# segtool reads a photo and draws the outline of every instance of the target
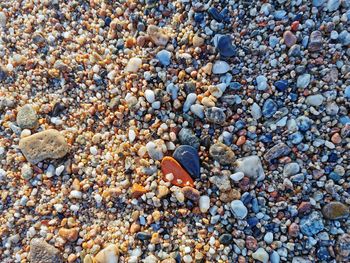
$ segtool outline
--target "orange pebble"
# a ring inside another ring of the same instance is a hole
[[[246,140],[246,137],[244,136],[240,136],[237,141],[236,144],[237,146],[241,146],[241,145],[245,144]]]
[[[162,159],[161,165],[161,169],[165,180],[169,181],[166,176],[168,174],[172,174],[173,178],[170,182],[175,185],[181,187],[185,186],[189,186],[193,187],[194,183],[191,177],[190,176],[181,166],[174,158],[167,156]]]
[[[138,198],[144,194],[148,192],[147,191],[142,185],[136,183],[134,184],[133,185],[131,191],[134,198]]]
[[[340,133],[336,133],[331,137],[331,141],[335,144],[339,144],[341,141],[342,140],[340,135],[338,134]]]
[[[299,21],[294,21],[291,25],[291,30],[293,31],[297,31],[299,26]]]

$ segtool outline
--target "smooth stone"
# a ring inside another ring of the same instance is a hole
[[[304,132],[310,129],[313,122],[311,119],[306,116],[299,116],[296,120],[296,122],[297,126],[300,131]]]
[[[226,115],[223,109],[221,108],[216,107],[213,107],[205,109],[205,115],[208,122],[217,124],[221,124],[225,123],[226,119]]]
[[[308,49],[310,52],[314,52],[319,51],[322,49],[323,45],[322,33],[321,32],[317,30],[318,31],[313,31],[310,36],[309,40]]]
[[[306,88],[309,84],[311,80],[311,75],[309,74],[302,74],[304,75],[300,75],[297,79],[297,87],[300,88]]]
[[[257,85],[257,89],[261,91],[266,90],[268,86],[267,82],[267,78],[265,76],[259,75],[256,79]]]
[[[223,17],[215,7],[210,7],[208,10],[208,12],[216,21],[221,22],[223,21]]]
[[[269,255],[264,248],[258,248],[252,255],[252,256],[254,259],[264,263],[267,263],[269,260]]]
[[[233,237],[231,234],[225,233],[226,234],[222,234],[219,238],[220,245],[221,244],[226,245],[230,245],[232,241]]]
[[[199,201],[200,197],[200,194],[198,190],[192,187],[188,186],[184,186],[181,190],[184,195],[185,198],[190,200],[194,202],[195,202]]]
[[[209,152],[210,155],[214,160],[220,162],[218,163],[225,165],[234,163],[235,155],[231,148],[220,142],[218,142],[210,147]]]
[[[277,10],[274,14],[274,18],[277,20],[281,20],[285,18],[286,18],[287,12],[284,10]]]
[[[291,133],[288,137],[289,142],[290,141],[294,144],[299,144],[304,138],[303,134],[300,132],[296,132],[292,134]]]
[[[195,93],[191,93],[187,95],[183,108],[183,112],[187,112],[189,111],[191,106],[193,105],[197,98],[197,95]]]
[[[318,95],[312,95],[307,97],[305,102],[307,102],[305,103],[311,106],[315,106],[317,107],[321,105],[322,105],[325,99],[321,94],[316,94]]]
[[[199,104],[193,104],[195,105],[191,105],[190,109],[192,113],[196,115],[198,118],[203,119],[205,117],[204,112],[204,106]]]
[[[147,29],[147,33],[151,39],[151,40],[155,45],[160,46],[166,46],[169,40],[169,36],[167,34],[165,30],[157,26],[153,25],[149,25]]]
[[[279,42],[279,38],[278,38],[275,36],[270,36],[269,39],[269,43],[270,47],[275,48],[276,46]]]
[[[300,167],[298,163],[294,162],[293,163],[289,163],[284,166],[283,174],[286,176],[292,176],[298,173],[299,173],[300,169]]]
[[[301,55],[301,49],[300,45],[294,44],[296,45],[291,46],[288,52],[288,56],[291,57],[300,57]]]
[[[344,97],[348,99],[350,99],[350,86],[347,86],[345,89],[344,93]]]
[[[327,0],[312,0],[312,5],[316,7],[319,7],[323,5],[326,1]]]
[[[349,216],[349,207],[346,205],[340,202],[336,201],[326,204],[323,208],[322,211],[323,216],[328,219],[335,220],[341,219],[345,218]]]
[[[136,73],[140,68],[142,64],[142,59],[137,57],[134,57],[130,59],[125,69],[125,72],[131,72]]]
[[[340,8],[340,2],[342,1],[338,0],[328,0],[327,4],[326,6],[328,11],[331,12],[338,10],[339,6]]]
[[[253,105],[251,107],[251,111],[252,117],[256,120],[260,119],[262,116],[262,112],[260,107],[257,103],[253,103]]]
[[[271,263],[279,263],[280,261],[280,257],[278,253],[279,252],[273,251],[270,255],[270,259]]]
[[[144,94],[146,99],[149,103],[153,103],[155,100],[155,94],[153,90],[148,89],[146,90],[145,90]]]
[[[26,158],[30,163],[35,164],[46,159],[58,159],[63,157],[69,152],[69,147],[63,135],[59,131],[52,129],[48,129],[50,130],[43,131],[21,139],[19,143],[19,147]]]
[[[236,51],[235,47],[232,44],[231,37],[227,35],[225,35],[218,38],[217,48],[221,56],[226,57],[230,57],[235,56],[237,52]]]
[[[235,218],[239,219],[243,219],[247,216],[248,212],[247,208],[245,206],[242,201],[238,200],[233,200],[230,205],[231,206],[231,210]]]
[[[277,105],[275,101],[271,99],[267,99],[264,103],[263,106],[262,113],[265,118],[270,118],[276,113],[277,109]]]
[[[30,245],[30,259],[29,259],[31,263],[63,263],[63,258],[59,250],[42,239],[35,238],[31,240]]]
[[[151,239],[152,235],[148,233],[144,232],[138,232],[135,236],[136,239],[143,241]]]
[[[227,62],[219,60],[215,62],[212,68],[212,73],[215,74],[223,74],[229,71],[230,70],[230,66]]]
[[[244,175],[244,173],[242,172],[237,172],[235,173],[230,175],[230,177],[233,181],[238,182],[243,179]]]
[[[303,234],[307,236],[312,236],[320,232],[324,229],[324,225],[322,219],[322,217],[320,213],[316,211],[314,211],[309,215],[302,218],[300,222],[300,229]]]
[[[268,244],[270,244],[274,241],[273,240],[274,237],[272,232],[267,232],[264,237],[264,241]]]
[[[241,172],[246,176],[254,180],[260,181],[265,179],[264,169],[263,168],[262,163],[258,155],[252,155],[250,156],[249,156],[237,159],[235,163],[236,169],[235,167],[235,172]]]
[[[281,142],[275,145],[265,153],[264,158],[266,161],[270,162],[275,159],[280,158],[278,157],[284,156],[289,154],[291,150],[286,144]]]
[[[187,145],[181,145],[174,151],[173,156],[182,166],[190,175],[193,179],[197,179],[200,178],[200,161],[197,149],[191,146]]]
[[[274,85],[278,91],[283,92],[287,90],[288,86],[288,81],[286,80],[279,80],[275,82]]]
[[[206,213],[209,210],[210,206],[210,200],[209,196],[201,196],[199,200],[199,206],[200,210],[202,213]]]
[[[171,61],[171,59],[172,53],[167,50],[162,50],[157,53],[156,57],[162,65],[166,66],[170,65]]]
[[[200,139],[196,136],[194,134],[191,129],[186,128],[182,128],[179,133],[179,135],[178,133],[179,139],[182,145],[190,145],[197,149],[199,148],[200,143]]]
[[[169,181],[174,185],[182,187],[187,186],[191,186],[192,188],[194,184],[192,179],[185,169],[173,158],[168,156],[167,156],[162,159],[161,166],[161,168],[164,178],[165,181]]]
[[[151,141],[146,144],[146,147],[148,155],[154,160],[161,160],[163,157],[163,143],[161,143],[161,140],[157,140],[155,141]]]
[[[290,47],[297,43],[297,37],[290,31],[285,31],[283,35],[284,42],[288,48],[289,47]]]
[[[30,129],[35,128],[38,124],[38,117],[36,112],[30,104],[26,104],[21,108],[20,109],[17,114],[16,121],[18,125],[21,129]]]
[[[350,45],[350,33],[348,31],[344,30],[338,35],[338,40],[343,46],[347,46]]]
[[[177,99],[178,95],[179,88],[177,87],[179,86],[177,86],[172,83],[171,83],[166,87],[166,91],[172,96],[170,97],[174,100]]]

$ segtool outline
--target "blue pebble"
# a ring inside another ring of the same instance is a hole
[[[302,142],[303,138],[303,136],[300,132],[296,132],[294,133],[290,135],[289,135],[288,139],[294,144],[300,144],[298,143]]]
[[[348,116],[341,116],[339,119],[340,123],[344,125],[348,123],[350,123],[350,117]]]
[[[296,119],[296,121],[297,125],[299,129],[299,130],[304,132],[310,129],[312,124],[312,120],[305,116],[301,116]]]
[[[190,175],[193,179],[197,179],[200,178],[200,162],[198,152],[194,147],[187,145],[180,145],[175,151],[173,155],[174,159],[176,159]]]
[[[345,98],[349,99],[350,101],[350,86],[347,86],[345,89],[344,94]]]
[[[280,261],[280,257],[278,253],[279,252],[273,251],[270,255],[270,259],[271,263],[279,263]]]
[[[263,116],[267,118],[269,118],[271,117],[276,113],[277,109],[277,104],[271,99],[267,99],[264,103],[262,111]]]
[[[325,174],[330,174],[332,171],[332,167],[328,166],[327,165],[324,169]]]
[[[203,21],[204,21],[204,14],[202,13],[196,13],[195,12],[194,17],[195,22],[200,23]]]
[[[323,247],[320,247],[317,251],[317,258],[322,261],[327,261],[331,259],[331,257],[327,248],[328,247],[321,246]]]
[[[252,205],[252,210],[254,213],[258,213],[260,209],[259,207],[258,200],[255,198],[253,198],[251,203]]]
[[[334,152],[332,152],[329,156],[328,161],[334,163],[335,161],[336,163],[338,159],[338,155]]]
[[[288,97],[290,98],[290,100],[294,102],[295,101],[297,101],[298,97],[299,96],[295,93],[290,93]]]
[[[318,7],[322,6],[325,2],[325,0],[312,0],[312,5],[316,7]]]
[[[238,82],[232,82],[229,84],[229,88],[233,90],[238,90],[243,86]]]
[[[223,18],[223,22],[228,23],[230,22],[229,10],[226,8],[224,8],[220,13],[220,14]]]
[[[248,204],[250,204],[250,203],[253,198],[250,194],[249,192],[245,192],[241,197],[241,200],[246,207]]]
[[[340,175],[334,172],[331,172],[329,175],[329,179],[331,179],[336,182],[337,182],[341,179]]]
[[[313,213],[312,213],[308,216],[302,218],[300,222],[300,229],[303,234],[307,236],[311,236],[316,234],[320,232],[324,229],[324,225],[322,219],[322,218],[319,212],[314,211]]]
[[[256,217],[251,217],[253,218],[249,218],[248,217],[247,222],[251,228],[252,227],[253,227],[257,225],[259,221]]]
[[[220,37],[217,44],[217,48],[221,56],[226,57],[231,57],[236,55],[236,50],[234,46],[232,44],[231,38],[229,35],[225,35]]]
[[[263,134],[265,135],[261,135],[259,139],[260,141],[264,143],[268,143],[272,142],[272,135],[270,134]]]
[[[293,20],[296,21],[301,21],[302,19],[302,13],[298,13],[294,18]]]
[[[146,225],[146,221],[145,217],[141,216],[139,217],[140,225]]]
[[[274,85],[278,91],[284,92],[288,87],[288,81],[286,80],[279,80],[275,82]]]
[[[302,45],[305,49],[308,45],[309,39],[309,36],[305,36],[302,41]]]
[[[284,10],[277,10],[276,12],[275,10],[274,17],[276,20],[281,20],[285,18],[286,18],[287,12]]]
[[[157,53],[156,57],[162,65],[166,66],[170,65],[171,59],[171,52],[170,52],[166,50],[162,50]]]
[[[275,36],[273,36],[273,35],[269,37],[269,43],[270,47],[274,48],[279,42],[279,38]]]
[[[239,120],[235,122],[235,127],[237,131],[240,130],[245,127],[246,124],[245,123],[243,120]]]
[[[249,131],[247,133],[247,137],[251,139],[256,139],[257,138],[257,134]]]
[[[211,17],[213,17],[216,21],[221,22],[223,21],[223,17],[215,7],[211,7],[208,9],[208,13],[209,13]]]
[[[106,24],[104,25],[108,27],[110,25],[111,21],[112,21],[110,17],[106,17],[104,23]]]

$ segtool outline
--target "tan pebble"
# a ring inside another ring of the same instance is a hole
[[[241,136],[237,139],[236,144],[237,146],[241,146],[241,145],[245,144],[246,140],[246,137],[245,136]]]
[[[165,259],[160,262],[162,263],[176,263],[176,260],[173,258],[167,258],[169,259]]]
[[[153,220],[155,221],[159,221],[161,217],[161,213],[157,210],[155,210],[152,214]]]
[[[157,197],[160,199],[168,195],[169,194],[169,190],[168,187],[161,185],[159,187],[158,185]]]
[[[332,135],[334,136],[331,137],[331,141],[335,144],[337,144],[341,143],[342,138],[341,137],[339,134],[340,133],[336,133]]]
[[[208,75],[211,75],[212,71],[213,64],[212,63],[208,63],[208,64],[201,68],[204,73]]]
[[[118,263],[119,261],[119,250],[117,246],[118,245],[110,244],[105,248],[100,251],[95,257],[94,259],[96,263]]]
[[[87,254],[84,258],[84,259],[83,263],[93,263],[93,257],[89,254]]]
[[[195,35],[192,40],[194,48],[195,47],[199,47],[203,45],[204,44],[204,40],[203,38],[196,35]]]
[[[78,238],[79,231],[78,228],[73,228],[69,229],[65,228],[61,228],[58,233],[61,237],[68,241],[73,242],[77,240]]]
[[[209,107],[213,107],[215,106],[215,102],[213,102],[210,98],[206,97],[204,97],[201,102],[204,106]]]
[[[68,257],[67,261],[69,262],[67,263],[72,263],[76,261],[77,260],[77,256],[74,254],[70,254]]]
[[[198,190],[194,188],[189,186],[186,186],[182,188],[182,191],[184,195],[186,198],[196,202],[197,201],[199,200],[200,196],[200,194]]]
[[[130,228],[130,233],[132,234],[136,233],[140,231],[141,227],[138,223],[134,222],[134,224],[133,222]]]
[[[150,243],[151,242],[153,244],[159,244],[160,242],[159,233],[153,233],[151,239]]]
[[[149,25],[147,29],[147,33],[151,39],[151,40],[155,45],[160,46],[165,46],[167,43],[169,39],[169,38],[165,30],[164,29],[154,25]]]

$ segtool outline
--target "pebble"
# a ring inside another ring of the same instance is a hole
[[[226,165],[231,164],[233,163],[235,159],[235,155],[231,148],[222,143],[218,142],[219,143],[214,144],[210,147],[209,152],[210,155],[213,159],[221,164]]]
[[[257,103],[253,103],[252,108],[251,106],[251,111],[252,117],[256,120],[260,119],[262,116],[262,112],[260,107]]]
[[[162,159],[164,155],[163,152],[163,148],[159,141],[151,141],[146,144],[146,146],[147,152],[150,157],[155,160],[160,160]]]
[[[251,155],[253,156],[249,156],[237,159],[235,163],[236,168],[235,169],[236,173],[240,172],[242,173],[253,180],[260,181],[265,179],[265,175],[263,167],[261,161],[259,157],[255,155]]]
[[[198,152],[194,147],[187,145],[181,145],[175,150],[173,154],[173,158],[177,160],[182,166],[190,175],[193,179],[197,179],[200,178],[200,162]]]
[[[333,201],[325,205],[322,210],[322,213],[325,218],[333,220],[337,220],[341,219],[346,218],[349,216],[349,207],[346,205],[342,203],[337,201]]]
[[[280,261],[280,257],[278,253],[279,252],[273,251],[272,252],[270,255],[270,259],[271,263],[279,263]]]
[[[69,229],[65,228],[60,228],[58,234],[64,239],[70,242],[73,242],[77,240],[78,239],[78,235],[79,233],[78,228],[73,228]]]
[[[289,47],[290,47],[297,43],[297,37],[290,31],[285,31],[283,35],[284,42],[288,48]]]
[[[253,258],[261,262],[266,263],[269,261],[269,255],[264,248],[258,248],[252,255]]]
[[[303,234],[307,236],[312,236],[320,232],[324,229],[324,225],[322,219],[322,217],[320,213],[316,211],[314,211],[309,215],[302,218],[300,222],[300,229]]]
[[[329,12],[333,12],[337,10],[338,10],[339,6],[340,8],[340,2],[342,1],[338,0],[328,0],[327,5],[326,4],[327,9]]]
[[[204,196],[200,196],[199,201],[199,207],[201,212],[203,213],[207,213],[210,207],[210,200],[209,196],[203,195]]]
[[[246,207],[243,203],[242,201],[238,200],[233,200],[230,205],[231,206],[231,210],[235,218],[239,219],[243,219],[247,216],[248,212],[247,208]]]
[[[147,29],[147,33],[151,39],[154,44],[158,46],[164,46],[168,43],[169,39],[169,37],[164,29],[154,25],[149,25]]]
[[[42,239],[35,238],[31,240],[30,245],[30,262],[51,263],[64,263],[61,253],[58,249],[53,246],[49,244],[44,240]]]
[[[146,100],[150,103],[156,102],[155,101],[155,94],[153,90],[148,89],[147,90],[146,89],[144,93]]]
[[[118,263],[119,261],[119,250],[117,245],[113,244],[110,244],[98,252],[94,258],[94,262],[99,263]]]
[[[235,47],[232,45],[232,41],[230,36],[226,35],[219,37],[217,45],[217,48],[221,56],[226,57],[231,57],[235,56],[237,52],[236,51]]]
[[[25,164],[24,164],[21,169],[21,177],[25,180],[30,180],[33,176],[33,169],[29,166],[31,165]]]
[[[187,172],[181,166],[174,158],[167,156],[162,159],[161,165],[161,169],[165,180],[170,182],[174,185],[183,187],[184,186],[193,186],[194,184],[193,180]]]
[[[341,258],[339,259],[342,260],[348,260],[350,255],[350,234],[346,233],[342,233],[344,234],[339,235],[337,240],[336,249],[337,252]]]
[[[195,105],[191,105],[190,109],[192,113],[194,113],[198,118],[203,119],[205,117],[204,110],[204,106],[199,104],[193,104]]]
[[[21,139],[19,143],[19,147],[26,158],[29,162],[35,164],[42,161],[46,159],[58,159],[63,157],[69,152],[69,147],[63,135],[59,131],[52,129],[48,129],[50,130],[43,131]]]
[[[273,241],[273,237],[274,237],[272,232],[267,232],[264,237],[264,241],[268,244],[271,244]]]
[[[190,108],[195,102],[197,98],[197,95],[195,93],[191,93],[187,95],[186,100],[183,107],[183,112],[187,112],[191,109]]]
[[[284,176],[289,177],[294,175],[298,173],[299,173],[300,169],[300,167],[298,163],[294,162],[290,163],[289,163],[284,166],[283,172]]]
[[[172,53],[166,50],[162,50],[157,53],[156,57],[162,65],[166,66],[170,65],[171,61],[171,59]]]
[[[141,58],[135,57],[131,58],[128,62],[126,67],[125,68],[125,72],[131,72],[135,73],[141,68],[142,62]]]
[[[226,119],[226,115],[223,109],[221,108],[216,107],[213,107],[205,109],[205,116],[208,122],[216,124],[220,124],[221,125],[225,123]]]
[[[323,104],[323,103],[325,99],[322,95],[318,94],[316,95],[312,95],[307,97],[306,102],[307,104],[311,106],[315,106],[317,107]]]
[[[242,172],[237,172],[235,173],[230,175],[230,177],[233,181],[238,182],[243,179],[244,175],[244,173]]]
[[[220,61],[216,61],[213,66],[212,71],[213,74],[224,74],[230,70],[230,66],[227,62],[219,60]]]
[[[263,116],[266,118],[270,118],[276,113],[277,109],[277,104],[271,99],[267,99],[264,103],[262,111]]]
[[[314,52],[319,51],[322,49],[323,43],[322,34],[321,32],[317,30],[318,31],[313,31],[310,36],[309,40],[308,49],[310,52]]]
[[[226,234],[222,234],[219,238],[220,245],[221,244],[225,245],[229,245],[233,242],[232,241],[233,238],[231,234],[224,233]]]
[[[258,90],[262,91],[266,90],[268,86],[267,82],[267,78],[265,76],[261,75],[260,75],[256,78],[257,88]]]
[[[197,149],[199,148],[200,143],[199,138],[195,136],[191,129],[186,128],[182,128],[179,133],[179,135],[178,133],[179,139],[182,145],[189,145]]]
[[[200,197],[200,194],[198,190],[197,190],[192,187],[188,186],[185,186],[181,189],[185,197],[186,198],[190,200],[195,202],[199,201]]]
[[[309,74],[302,74],[304,75],[300,75],[297,80],[297,87],[299,88],[303,88],[305,89],[309,84],[311,80],[311,75]]]
[[[270,162],[275,159],[280,158],[278,157],[284,156],[289,154],[291,150],[286,144],[282,143],[279,143],[275,145],[265,153],[264,158],[266,161]]]
[[[20,108],[20,109],[17,114],[16,121],[18,125],[21,129],[32,129],[38,126],[38,117],[36,112],[32,106],[32,105],[27,104]]]

